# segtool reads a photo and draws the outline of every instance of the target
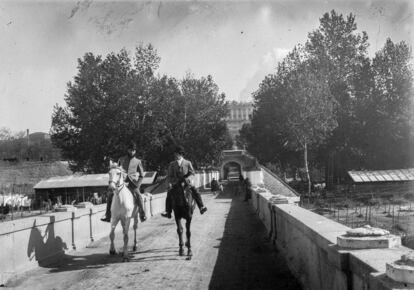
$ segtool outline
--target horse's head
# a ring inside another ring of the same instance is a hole
[[[115,163],[110,162],[109,179],[109,189],[113,191],[117,190],[116,189],[124,184],[124,179],[126,174],[124,170]]]

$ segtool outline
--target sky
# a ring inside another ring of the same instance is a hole
[[[267,74],[275,72],[278,63],[296,44],[305,43],[308,33],[318,28],[320,16],[333,9],[345,15],[355,13],[358,31],[367,31],[369,38],[369,53],[372,57],[384,44],[388,36],[395,42],[404,41],[413,46],[414,1],[406,0],[371,1],[367,0],[341,1],[337,0],[283,1],[160,1],[66,1],[0,1],[0,127],[6,127],[15,132],[24,130],[50,132],[52,110],[55,104],[63,105],[68,82],[72,81],[77,72],[77,60],[88,52],[104,56],[124,48],[131,52],[140,43],[152,43],[161,58],[159,73],[182,79],[188,71],[198,77],[211,75],[228,100],[251,101],[251,94]]]

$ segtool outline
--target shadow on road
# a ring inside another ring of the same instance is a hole
[[[222,239],[217,239],[218,245],[212,245],[212,247],[220,248],[209,286],[209,289],[285,289],[291,290],[296,289],[301,289],[299,284],[289,271],[283,258],[276,253],[272,245],[266,241],[267,232],[264,226],[258,218],[249,204],[242,201],[242,196],[234,196],[234,188],[230,187],[225,189],[225,191],[215,198],[222,199],[231,199],[231,206],[226,221]]]
[[[121,252],[114,256],[111,256],[107,253],[100,253],[98,254],[93,254],[81,256],[73,256],[67,255],[58,263],[49,266],[51,273],[79,270],[96,269],[105,267],[110,264],[123,263],[122,258]],[[145,262],[172,260],[178,260],[177,256],[176,251],[166,251],[162,249],[151,250],[145,251],[146,256],[142,256],[139,252],[130,252],[129,255],[130,258],[129,263],[134,262],[136,263]],[[159,255],[155,253],[163,253]]]
[[[67,255],[65,252],[68,248],[60,236],[55,236],[54,223],[50,223],[46,228],[44,236],[36,226],[36,221],[34,221],[29,238],[27,249],[27,255],[30,260],[35,259],[40,267],[52,269],[49,272],[56,272],[78,270],[82,269],[99,268],[104,267],[105,264],[112,263],[118,263],[117,259],[110,257],[108,253],[103,253],[80,256]]]
[[[117,255],[111,256],[107,253],[94,253],[94,254],[79,256],[81,255],[71,255],[63,254],[58,261],[41,266],[49,269],[50,273],[54,273],[80,270],[97,269],[105,267],[110,264],[123,263],[122,258],[122,253],[118,253]],[[171,257],[177,257],[176,249],[172,247],[167,247],[169,248],[153,249],[143,251],[131,252],[129,254],[130,258],[129,262],[147,262],[151,261],[174,260],[179,260]]]
[[[110,256],[108,252],[102,253],[95,253],[87,255],[69,255],[65,253],[68,248],[59,236],[55,236],[54,224],[50,223],[47,227],[43,236],[36,226],[36,222],[34,222],[29,239],[27,250],[27,255],[30,260],[36,259],[40,267],[50,269],[50,273],[102,268],[109,264],[122,263],[122,257],[120,253],[114,256]],[[177,260],[177,258],[173,259],[170,257],[177,257],[176,247],[165,247],[167,248],[151,249],[143,251],[130,252],[130,262],[142,262],[166,260]]]
[[[130,262],[147,262],[173,260],[179,260],[178,257],[178,252],[176,247],[164,247],[166,248],[157,249],[153,249],[131,253],[132,257],[131,256]]]
[[[65,255],[64,251],[67,249],[67,246],[59,236],[55,236],[54,223],[50,223],[46,228],[44,236],[43,237],[40,231],[36,225],[36,220],[34,220],[29,239],[27,249],[27,257],[31,260],[35,258],[36,261],[38,261],[39,266],[44,267],[58,260],[62,259]]]

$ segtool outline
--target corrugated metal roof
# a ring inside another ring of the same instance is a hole
[[[91,174],[87,175],[76,175],[51,177],[50,179],[43,180],[36,184],[33,188],[36,189],[68,188],[89,187],[103,187],[108,186],[108,182],[109,174]],[[154,182],[157,172],[153,171],[154,172],[144,172],[144,178],[142,184],[151,184]]]
[[[414,181],[414,168],[407,169],[390,170],[368,171],[348,171],[348,173],[351,178],[355,183],[374,182],[385,182],[408,181]]]

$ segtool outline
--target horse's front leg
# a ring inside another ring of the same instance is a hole
[[[123,250],[123,262],[128,261],[129,261],[128,252],[128,243],[129,239],[128,234],[130,223],[131,217],[126,217],[125,220],[121,220],[121,222],[123,229],[123,239],[124,243]]]
[[[188,256],[187,259],[190,260],[191,260],[192,255],[191,244],[191,229],[190,231],[191,225],[191,218],[186,220],[186,235],[187,241],[186,239],[186,244],[185,244],[188,250],[187,255]]]
[[[110,237],[110,252],[109,250],[110,255],[114,255],[116,254],[115,245],[114,247],[115,230],[116,226],[118,222],[118,220],[112,220],[111,225],[111,229],[109,237]]]
[[[183,246],[184,245],[182,236],[183,230],[182,224],[181,223],[181,219],[177,218],[176,217],[177,232],[179,240],[179,255],[182,256],[184,255],[184,251]]]

